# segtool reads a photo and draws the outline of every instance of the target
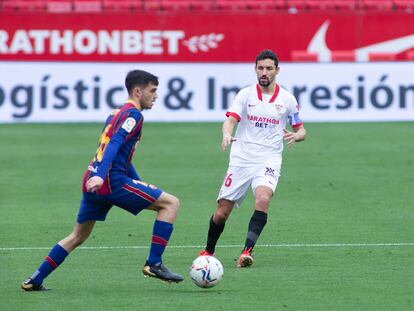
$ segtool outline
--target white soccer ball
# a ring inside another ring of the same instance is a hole
[[[216,286],[220,281],[222,277],[224,272],[223,267],[220,261],[216,257],[210,256],[199,256],[193,261],[189,271],[190,276],[193,282],[198,286],[202,288],[210,288]]]

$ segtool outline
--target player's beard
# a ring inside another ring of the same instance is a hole
[[[270,85],[270,81],[268,77],[262,76],[264,77],[260,77],[258,83],[259,81],[259,85],[264,87],[268,87]]]
[[[148,102],[150,103],[147,103],[141,107],[143,107],[143,110],[147,110],[152,109],[153,105],[153,102]]]

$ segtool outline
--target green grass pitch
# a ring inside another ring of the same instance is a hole
[[[209,218],[215,208],[215,199],[227,166],[228,153],[220,150],[221,128],[220,123],[147,123],[133,160],[143,180],[153,183],[180,198],[181,208],[169,246],[164,257],[165,265],[187,277],[182,284],[167,284],[143,277],[141,269],[148,253],[154,213],[145,210],[137,218],[114,207],[105,222],[97,224],[89,240],[66,259],[65,263],[44,282],[53,291],[27,294],[19,288],[20,283],[36,269],[52,246],[70,232],[75,222],[81,191],[82,175],[95,151],[101,124],[0,124],[0,309],[5,311],[38,310],[239,310],[414,310],[414,123],[348,123],[306,124],[308,139],[290,149],[285,148],[282,176],[270,208],[269,220],[255,250],[255,263],[251,269],[235,269],[235,261],[241,250],[252,209],[252,194],[248,196],[241,208],[234,211],[219,242],[216,254],[223,264],[225,272],[222,282],[208,291],[196,287],[188,277],[188,268],[205,242]]]

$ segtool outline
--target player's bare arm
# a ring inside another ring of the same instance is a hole
[[[288,147],[292,147],[295,142],[299,142],[305,140],[306,136],[306,131],[304,127],[302,126],[298,126],[300,127],[293,128],[293,131],[289,131],[285,129],[284,130],[284,139],[288,145]]]
[[[237,123],[237,119],[232,116],[229,116],[227,120],[224,121],[222,128],[222,133],[223,137],[222,138],[222,142],[221,146],[223,151],[233,142],[237,140],[232,136],[232,134],[234,129]]]

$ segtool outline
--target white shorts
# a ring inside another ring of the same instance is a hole
[[[250,167],[243,167],[229,166],[228,170],[223,181],[217,200],[226,199],[235,202],[235,207],[240,206],[247,194],[248,188],[251,187],[254,195],[257,187],[260,186],[268,186],[274,194],[280,176],[281,164],[281,158],[280,161],[274,161],[270,164],[262,164],[258,166]]]

